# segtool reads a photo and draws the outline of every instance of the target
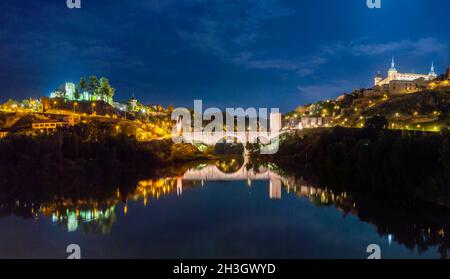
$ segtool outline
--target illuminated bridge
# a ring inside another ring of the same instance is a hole
[[[176,142],[181,142],[193,144],[202,144],[210,146],[214,146],[218,143],[242,143],[244,147],[244,153],[247,154],[247,143],[261,143],[260,148],[261,154],[274,154],[278,151],[279,143],[279,139],[282,134],[289,133],[295,133],[297,129],[288,129],[284,130],[281,130],[265,132],[254,132],[250,131],[240,132],[182,132],[177,135],[179,136],[172,136],[172,139]]]
[[[263,152],[267,154],[272,154],[274,149],[275,153],[278,149],[278,139],[280,135],[287,132],[286,130],[282,130],[282,118],[281,113],[270,113],[270,129],[265,131],[255,130],[257,129],[241,131],[241,130],[236,131],[230,130],[232,131],[197,131],[190,131],[184,130],[183,125],[182,117],[178,118],[175,128],[176,134],[173,138],[179,142],[191,143],[192,144],[200,143],[211,146],[215,145],[222,142],[231,143],[235,143],[239,142],[243,144],[245,149],[246,143],[260,143],[267,146],[262,147]]]

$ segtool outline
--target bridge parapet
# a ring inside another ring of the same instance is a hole
[[[190,143],[200,142],[207,145],[214,145],[219,142],[223,141],[228,142],[234,141],[236,139],[243,144],[252,143],[257,143],[259,139],[259,141],[264,144],[270,143],[270,140],[280,135],[281,132],[255,132],[251,131],[235,132],[192,132],[182,133],[180,136],[183,142]]]

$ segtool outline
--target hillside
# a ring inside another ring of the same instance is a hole
[[[375,101],[367,107],[358,109],[357,112],[352,113],[349,118],[351,123],[356,123],[362,119],[366,119],[376,115],[381,115],[387,118],[392,128],[418,128],[432,130],[437,130],[450,125],[450,92],[440,91],[425,91],[412,94],[390,97],[386,99],[382,99]]]
[[[357,91],[346,95],[339,100],[330,100],[318,102],[304,107],[300,107],[284,116],[287,121],[293,118],[304,117],[322,117],[326,119],[326,123],[330,126],[359,127],[363,127],[368,119],[374,116],[384,116],[389,122],[391,129],[409,129],[431,131],[439,131],[450,126],[450,91],[441,90],[425,91],[410,94],[400,95],[366,96]]]

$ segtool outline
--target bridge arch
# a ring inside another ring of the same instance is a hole
[[[200,132],[183,132],[176,138],[182,142],[196,144],[201,143],[207,146],[215,146],[217,142],[225,138],[236,138],[243,144],[244,148],[244,154],[249,151],[246,148],[247,143],[257,143],[258,141],[264,145],[268,145],[270,147],[264,147],[269,150],[273,144],[276,148],[277,147],[279,136],[287,131],[267,132],[246,131],[230,132],[206,132],[202,131]]]

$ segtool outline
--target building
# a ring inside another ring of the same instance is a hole
[[[304,116],[305,117],[301,117],[301,122],[300,120],[301,128],[314,128],[323,127],[326,123],[327,122],[326,118],[322,117],[318,117]]]
[[[389,87],[389,93],[392,94],[407,94],[422,91],[427,87],[427,84],[428,80],[422,77],[413,81],[402,80],[398,80],[390,82]]]
[[[394,57],[391,63],[391,68],[388,70],[387,77],[384,77],[379,73],[375,76],[374,81],[374,86],[373,91],[380,93],[401,94],[405,94],[412,93],[420,91],[425,88],[428,82],[434,80],[439,76],[435,73],[434,62],[431,66],[430,73],[426,74],[406,73],[402,73],[397,70],[395,64]]]
[[[33,122],[31,127],[33,130],[50,131],[54,131],[59,128],[63,127],[67,127],[69,126],[69,122],[61,121],[53,121],[49,120],[51,121],[43,121]]]
[[[76,90],[76,85],[73,83],[67,83],[65,84],[66,98],[70,100],[75,100]],[[81,95],[83,95],[82,93]]]
[[[138,101],[134,96],[134,94],[132,94],[132,96],[128,103],[129,103],[130,111],[132,111],[133,112],[138,110],[137,105],[138,107]]]
[[[80,118],[76,116],[72,115],[66,115],[61,118],[57,119],[35,119],[31,121],[31,129],[34,130],[50,131],[54,131],[59,128],[73,126],[77,124],[80,120]]]
[[[63,122],[67,123],[69,127],[70,126],[73,126],[80,122],[80,118],[81,117],[72,115],[68,115],[63,117]]]
[[[64,92],[59,91],[57,90],[53,92],[50,94],[50,98],[62,98],[71,101],[103,101],[111,105],[113,102],[113,98],[108,96],[97,94],[95,93],[91,94],[87,91],[77,93],[77,88],[75,84],[71,82],[67,82],[65,85]]]

